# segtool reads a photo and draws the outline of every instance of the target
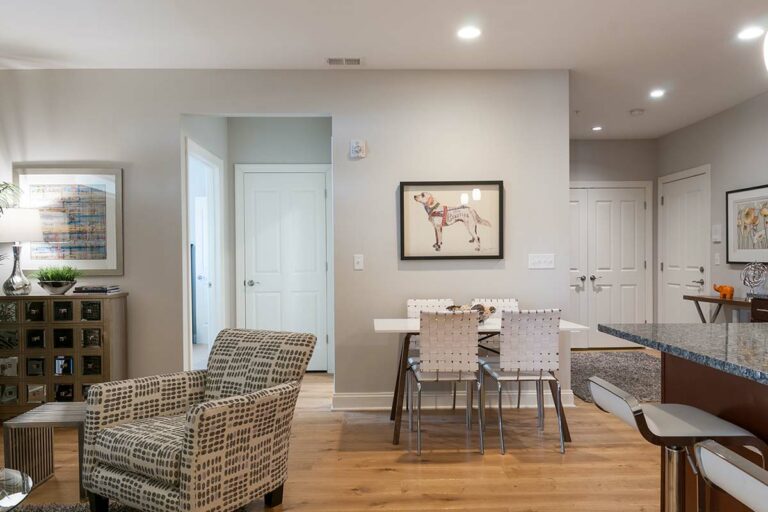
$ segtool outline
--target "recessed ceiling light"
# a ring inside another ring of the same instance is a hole
[[[592,129],[592,131],[597,132],[599,132],[603,130],[603,127],[598,125],[599,126],[594,126]]]
[[[634,117],[642,116],[645,112],[645,109],[639,108],[634,108],[629,111],[629,114]]]
[[[459,38],[467,40],[474,39],[480,36],[482,32],[478,27],[472,26],[464,26],[458,30],[457,35]]]
[[[755,39],[761,37],[765,32],[765,28],[758,26],[750,26],[741,30],[737,35],[738,39],[745,41]]]
[[[663,89],[658,88],[660,89],[655,89],[650,92],[650,97],[656,99],[662,98],[666,93],[667,92]]]

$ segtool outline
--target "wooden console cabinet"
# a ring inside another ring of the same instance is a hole
[[[69,402],[85,400],[90,384],[126,378],[126,292],[108,295],[101,294],[0,296],[0,422],[16,416],[46,402]]]

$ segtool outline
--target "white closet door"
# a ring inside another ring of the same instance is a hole
[[[246,173],[244,177],[244,199],[245,299],[245,328],[276,330],[313,333],[317,336],[317,344],[308,369],[327,371],[326,316],[326,236],[325,175],[321,173],[265,173]]]
[[[711,289],[712,283],[708,282],[709,206],[709,184],[707,175],[699,175],[660,184],[663,203],[660,207],[660,225],[661,249],[660,260],[663,265],[659,280],[661,288],[659,310],[659,321],[667,323],[701,323],[693,302],[683,300],[683,295],[697,295],[713,293]]]
[[[568,318],[577,323],[584,325],[589,325],[589,294],[587,277],[589,273],[588,258],[588,189],[571,189],[569,210],[570,246],[569,291],[569,305]],[[588,348],[589,332],[574,332],[570,334],[572,348]]]
[[[643,188],[626,189],[590,189],[588,193],[588,257],[590,269],[588,277],[590,330],[589,347],[635,347],[635,344],[598,332],[597,325],[601,323],[642,323],[646,321],[645,217]]]

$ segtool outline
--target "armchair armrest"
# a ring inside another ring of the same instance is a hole
[[[248,394],[203,402],[193,406],[187,414],[187,427],[181,462],[181,510],[207,511],[217,501],[211,498],[235,487],[242,489],[238,494],[238,499],[243,503],[228,503],[233,507],[244,505],[276,489],[285,482],[291,424],[300,386],[299,381],[291,381]]]
[[[199,370],[102,383],[94,385],[90,388],[86,408],[86,444],[89,431],[112,427],[124,423],[152,417],[185,414],[189,408],[203,399],[205,391],[206,370]]]

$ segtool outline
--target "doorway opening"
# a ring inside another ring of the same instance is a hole
[[[206,369],[211,346],[218,332],[223,326],[223,312],[221,307],[223,295],[220,246],[221,234],[221,185],[224,168],[223,160],[187,137],[186,142],[187,201],[187,248],[189,267],[187,279],[189,287],[189,313],[192,348],[191,357],[191,369]]]

